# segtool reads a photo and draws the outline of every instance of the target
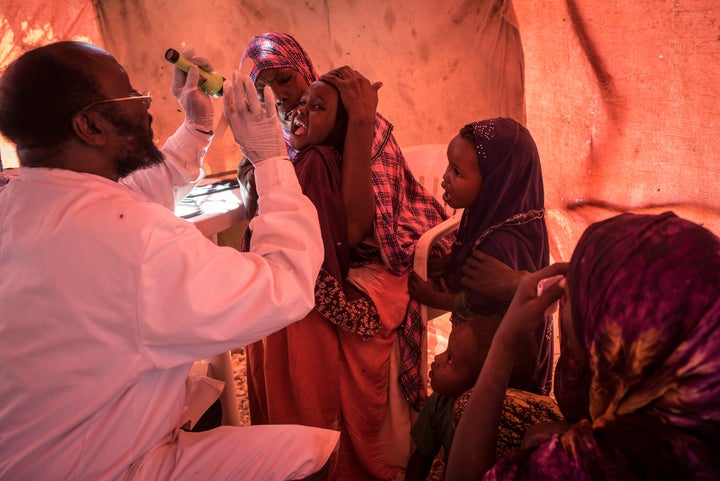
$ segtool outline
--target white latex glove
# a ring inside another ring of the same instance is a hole
[[[238,69],[232,72],[231,80],[224,81],[223,90],[223,99],[225,116],[232,131],[235,140],[247,158],[256,166],[262,161],[275,157],[287,157],[287,151],[280,123],[276,112],[274,96],[270,87],[266,86],[264,90],[264,100],[261,104],[252,80],[246,75],[241,74]]]
[[[187,73],[177,67],[173,67],[172,93],[177,99],[185,113],[186,118],[185,122],[191,127],[206,133],[211,132],[213,128],[214,110],[211,100],[207,94],[198,88],[198,83],[200,78],[198,66],[191,66]],[[209,72],[213,71],[212,67],[206,58],[197,56],[193,46],[188,46],[180,54]]]

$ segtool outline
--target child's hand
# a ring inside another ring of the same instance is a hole
[[[447,272],[453,258],[449,255],[444,256],[431,256],[428,260],[427,266],[428,274],[428,278],[436,280],[441,279]]]
[[[411,272],[408,281],[408,289],[411,297],[422,304],[429,305],[433,305],[433,298],[436,293],[441,292],[433,281],[424,281],[416,272]]]

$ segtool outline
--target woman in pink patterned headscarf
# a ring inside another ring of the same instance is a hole
[[[591,225],[582,236],[568,266],[566,279],[539,297],[534,296],[534,285],[540,276],[562,272],[563,266],[555,265],[525,278],[493,342],[494,359],[485,363],[489,371],[479,376],[476,388],[479,395],[470,401],[459,423],[448,468],[448,480],[469,479],[502,480],[655,480],[659,479],[720,480],[720,258],[720,239],[707,229],[669,213],[658,215],[625,214]],[[493,466],[493,426],[498,414],[498,395],[507,362],[514,354],[505,341],[522,334],[547,304],[561,295],[565,283],[567,300],[561,312],[561,332],[566,341],[561,356],[572,358],[572,363],[559,363],[557,378],[578,380],[555,385],[559,406],[566,415],[580,420],[530,446],[507,454]]]
[[[414,178],[392,133],[393,126],[376,111],[378,85],[373,85],[349,67],[342,67],[320,77],[339,90],[347,115],[347,129],[342,156],[342,206],[348,223],[351,269],[346,282],[361,291],[377,310],[382,327],[369,339],[341,330],[333,337],[334,324],[331,319],[307,318],[248,347],[248,383],[252,423],[292,422],[341,429],[339,460],[331,475],[343,479],[393,479],[406,464],[411,451],[409,431],[421,386],[420,367],[422,324],[405,318],[408,303],[407,280],[417,240],[425,232],[445,219],[444,208]],[[271,32],[252,38],[240,62],[252,61],[250,75],[260,93],[266,85],[272,88],[280,121],[288,121],[307,88],[318,76],[307,54],[291,35]],[[319,165],[303,165],[304,193],[318,185],[311,177],[327,175],[326,170]],[[289,155],[294,162],[298,153],[289,144],[290,124],[284,124]],[[315,203],[319,210],[328,207],[328,196],[320,192]],[[242,183],[249,171],[241,168],[238,173]]]
[[[372,186],[375,194],[374,240],[378,245],[358,244],[356,256],[364,262],[375,262],[383,264],[394,274],[403,274],[411,267],[415,244],[420,235],[446,218],[443,206],[419,184],[412,174],[392,133],[393,125],[379,113],[375,113],[374,131],[372,135],[371,164]],[[266,85],[271,86],[275,94],[278,113],[281,120],[288,119],[290,114],[297,106],[301,96],[309,84],[317,80],[318,76],[306,52],[290,34],[271,32],[253,38],[245,49],[241,62],[252,61],[250,75],[259,91]],[[353,105],[347,105],[354,100],[343,97],[349,117],[353,117]],[[327,80],[342,89],[343,85],[332,75],[324,75]],[[289,127],[285,132],[291,159],[296,153],[289,144]]]

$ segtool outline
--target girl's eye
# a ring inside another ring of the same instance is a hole
[[[288,82],[291,78],[291,77],[289,74],[288,76],[284,76],[279,78],[276,78],[276,82],[280,84],[284,84]]]
[[[456,168],[455,169],[454,167],[453,172],[457,177],[461,177],[461,175],[460,171]]]

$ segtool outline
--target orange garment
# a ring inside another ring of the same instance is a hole
[[[374,337],[364,340],[361,336],[337,327],[314,310],[303,319],[248,347],[248,391],[252,424],[294,423],[341,430],[339,450],[332,458],[329,480],[353,481],[391,480],[405,467],[410,451],[411,408],[402,395],[396,373],[398,363],[397,328],[402,321],[408,300],[406,275],[395,276],[378,264],[351,270],[350,278],[360,288],[365,291],[376,304],[383,327]]]

